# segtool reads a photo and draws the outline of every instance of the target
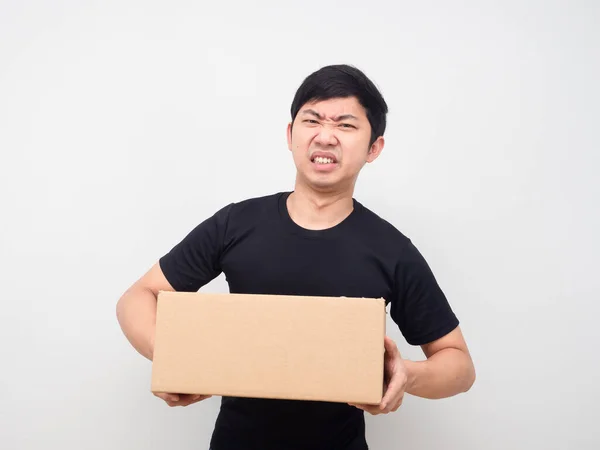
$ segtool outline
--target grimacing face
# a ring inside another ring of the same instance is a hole
[[[288,124],[287,133],[288,147],[292,154],[297,170],[299,182],[306,184],[317,190],[328,191],[347,188],[354,185],[360,171],[365,164],[375,161],[383,149],[384,140],[381,135],[370,147],[371,129],[365,110],[355,97],[347,97],[306,103],[300,109],[293,123]]]

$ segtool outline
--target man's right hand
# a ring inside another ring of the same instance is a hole
[[[155,396],[165,401],[168,405],[172,407],[179,406],[187,406],[201,401],[213,397],[210,395],[180,394],[164,393],[154,393]]]

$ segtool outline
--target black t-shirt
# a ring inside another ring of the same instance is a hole
[[[459,323],[427,263],[409,239],[390,224],[355,200],[352,213],[339,224],[326,230],[307,230],[297,225],[288,214],[286,203],[289,191],[229,204],[197,226],[169,252],[160,259],[160,265],[167,279],[176,291],[196,291],[223,272],[232,293],[384,298],[389,305],[390,315],[409,344],[418,345],[430,342],[452,331]],[[365,439],[364,414],[361,410],[343,403],[223,397],[211,443],[212,450],[320,450],[363,450],[368,448]]]

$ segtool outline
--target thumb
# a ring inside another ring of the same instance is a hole
[[[387,353],[391,356],[398,356],[401,354],[400,353],[396,344],[390,337],[386,336],[385,335],[384,345],[386,353]]]

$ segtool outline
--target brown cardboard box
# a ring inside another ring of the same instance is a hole
[[[160,291],[158,298],[157,317],[151,388],[153,392],[187,393],[247,397],[377,404],[383,396],[384,340],[385,332],[385,303],[383,299],[199,293],[170,292]]]

